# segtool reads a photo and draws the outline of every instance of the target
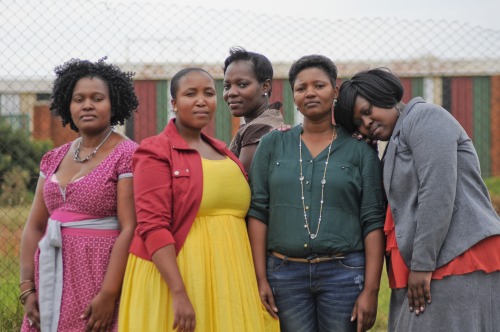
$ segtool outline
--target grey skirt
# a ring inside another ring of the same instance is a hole
[[[391,293],[389,317],[388,331],[401,332],[442,332],[458,331],[471,332],[489,332],[500,331],[500,271],[488,274],[480,271],[471,273],[463,275],[449,276],[441,280],[431,280],[431,289],[432,303],[426,306],[424,313],[416,316],[414,312],[409,311],[406,289],[394,289]]]

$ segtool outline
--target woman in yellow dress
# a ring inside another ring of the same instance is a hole
[[[143,140],[133,159],[135,205],[138,219],[138,224],[131,247],[122,293],[119,317],[119,331],[279,331],[279,322],[268,314],[260,301],[245,222],[245,218],[250,202],[250,190],[243,167],[236,157],[226,148],[224,143],[205,135],[202,130],[211,120],[216,108],[216,93],[214,81],[210,74],[199,68],[186,68],[177,73],[171,80],[172,107],[176,115],[159,135]]]

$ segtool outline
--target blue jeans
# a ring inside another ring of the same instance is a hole
[[[294,262],[268,255],[267,262],[267,278],[273,292],[282,332],[308,332],[327,331],[331,332],[356,331],[356,322],[350,321],[355,302],[364,285],[365,260],[364,250],[346,254],[343,258],[314,264],[299,262]]]

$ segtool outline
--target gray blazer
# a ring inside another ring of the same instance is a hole
[[[396,124],[384,157],[384,186],[394,219],[398,247],[405,262],[410,269],[416,271],[433,271],[455,258],[480,241],[490,236],[500,234],[500,219],[492,206],[488,191],[481,177],[479,161],[474,146],[465,131],[451,114],[439,106],[427,103],[421,98],[413,98],[403,110]]]

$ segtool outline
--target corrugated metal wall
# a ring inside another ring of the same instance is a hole
[[[411,100],[412,96],[412,78],[400,78],[401,81],[404,89],[404,92],[402,100],[404,103],[408,103]]]
[[[494,128],[500,124],[500,76],[495,76],[491,78],[490,112],[491,122],[490,124],[491,128],[491,147],[490,151],[491,161],[491,176],[500,176],[500,130]]]
[[[133,139],[138,143],[144,138],[157,134],[157,128],[157,81],[149,80],[134,80],[135,91],[140,102],[137,113],[133,114]]]
[[[404,89],[403,102],[407,102],[417,96],[422,96],[426,101],[440,104],[446,109],[459,121],[473,141],[477,150],[481,165],[483,176],[500,176],[500,131],[493,130],[493,126],[500,123],[500,76],[493,77],[405,77],[401,78]],[[143,138],[160,133],[168,122],[170,105],[169,84],[168,80],[136,80],[135,84],[136,92],[140,101],[139,111],[126,124],[126,134],[139,143]],[[223,80],[219,78],[216,82],[217,94],[217,110],[213,121],[205,128],[204,132],[221,140],[228,144],[240,125],[240,119],[232,117],[222,96],[223,92]],[[296,110],[290,85],[287,79],[274,79],[270,102],[279,101],[283,103],[282,111],[287,124],[296,124]],[[338,84],[342,83],[339,78]]]
[[[232,137],[232,117],[226,102],[224,101],[223,96],[223,80],[216,80],[217,102],[217,110],[215,114],[215,136],[228,144]]]
[[[475,77],[472,79],[473,85],[473,132],[474,134],[472,139],[478,154],[481,166],[482,176],[486,177],[491,175],[491,163],[490,152],[491,146],[490,141],[491,137],[490,114],[490,77]]]
[[[168,81],[164,80],[160,80],[156,82],[156,133],[160,133],[166,125],[168,123],[170,106],[169,97],[169,92],[168,90],[169,86]]]
[[[457,119],[471,138],[473,137],[473,118],[472,114],[473,108],[473,102],[472,77],[453,77],[451,80],[451,107],[449,110],[453,116]]]

